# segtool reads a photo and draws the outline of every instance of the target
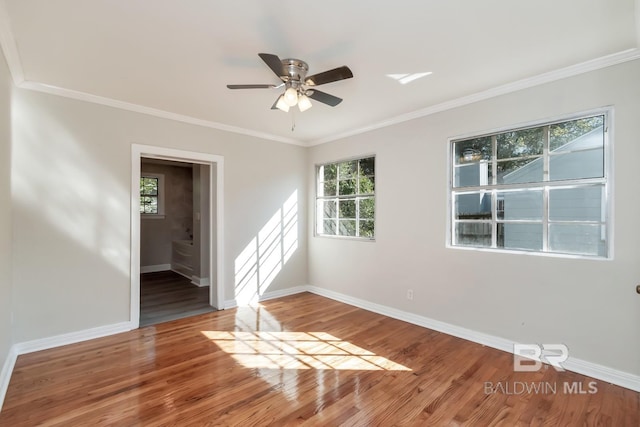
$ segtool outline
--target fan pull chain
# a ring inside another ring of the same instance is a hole
[[[291,131],[294,132],[295,128],[295,111],[293,108],[291,111],[291,118],[292,124]]]

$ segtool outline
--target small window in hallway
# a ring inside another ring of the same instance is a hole
[[[164,215],[163,202],[163,176],[159,174],[146,174],[140,177],[140,214],[147,216],[160,216]]]

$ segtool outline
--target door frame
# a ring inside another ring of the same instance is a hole
[[[224,200],[223,190],[224,186],[224,156],[139,144],[132,144],[131,169],[131,247],[130,288],[131,292],[130,303],[130,321],[132,329],[138,329],[140,320],[140,192],[141,158],[150,158],[208,165],[210,166],[209,181],[209,246],[209,271],[211,276],[216,272],[215,287],[210,276],[210,288],[209,301],[212,306],[220,310],[224,309],[224,230],[223,226]],[[212,219],[214,212],[214,196],[215,198],[215,225]],[[215,243],[215,271],[214,269],[213,248]],[[215,171],[215,188],[214,185],[214,169]]]

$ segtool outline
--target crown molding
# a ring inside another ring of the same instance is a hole
[[[306,146],[313,146],[331,142],[386,127],[449,110],[532,87],[574,76],[638,59],[640,59],[640,48],[633,48],[570,66],[527,78],[462,97],[431,106],[412,112],[400,115],[380,122],[328,137],[308,142]]]
[[[215,129],[254,137],[279,142],[295,145],[303,146],[306,144],[294,139],[281,137],[276,135],[228,125],[158,109],[95,95],[87,93],[30,81],[24,81],[17,87],[24,89],[47,93],[69,98],[107,106],[139,113],[152,116]]]

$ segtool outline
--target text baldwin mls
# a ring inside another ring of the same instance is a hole
[[[524,382],[515,381],[511,382],[484,382],[484,394],[491,394],[519,395],[528,394],[558,394],[559,392],[563,394],[576,394],[580,395],[591,394],[595,394],[598,390],[596,381],[591,381],[585,384],[581,382],[564,382],[560,383],[552,382]],[[561,383],[561,387],[557,386]]]

